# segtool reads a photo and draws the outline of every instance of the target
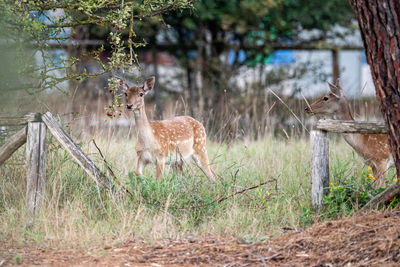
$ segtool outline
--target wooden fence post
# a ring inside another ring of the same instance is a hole
[[[27,189],[26,196],[27,208],[30,215],[35,215],[38,211],[41,204],[44,198],[45,191],[46,171],[46,149],[45,145],[46,133],[46,125],[42,122],[28,122],[27,131],[26,159],[27,179]]]
[[[316,130],[312,130],[310,135],[311,151],[311,203],[314,209],[319,210],[322,205],[323,198],[322,196],[328,194],[329,178],[329,142],[326,131]]]

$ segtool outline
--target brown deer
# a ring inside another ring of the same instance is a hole
[[[136,146],[136,152],[138,156],[136,171],[136,176],[142,176],[143,168],[149,163],[155,163],[157,167],[156,174],[156,180],[161,180],[164,167],[166,162],[176,163],[182,165],[183,161],[187,159],[192,158],[196,164],[204,173],[210,181],[215,181],[216,176],[209,166],[209,160],[207,155],[206,142],[206,133],[203,125],[198,121],[188,116],[181,116],[166,120],[156,121],[148,121],[145,111],[145,106],[144,97],[148,92],[152,90],[155,84],[155,77],[150,77],[145,82],[143,86],[138,86],[128,87],[125,93],[127,109],[132,110],[134,114],[138,138]]]
[[[386,175],[388,159],[390,158],[391,154],[390,147],[388,141],[388,136],[385,134],[352,134],[344,133],[343,136],[347,143],[365,160],[368,165],[371,165],[374,176],[376,179],[374,186],[377,188],[386,186]],[[354,120],[349,103],[345,96],[339,79],[338,78],[336,85],[327,82],[330,88],[330,92],[329,92],[317,100],[304,110],[308,113],[328,115],[333,116],[334,119],[343,120]]]

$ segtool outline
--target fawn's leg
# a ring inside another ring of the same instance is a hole
[[[183,174],[183,161],[179,160],[178,160],[172,164],[173,171],[177,174],[178,178],[181,179]]]
[[[162,177],[162,175],[165,164],[164,160],[157,160],[156,177],[157,181],[161,181]]]
[[[208,178],[211,182],[215,182],[216,179],[216,175],[215,174],[211,169],[209,165],[209,162],[208,157],[205,151],[196,151],[196,152],[192,157],[197,166],[199,167]]]
[[[179,179],[181,179],[183,175],[183,168],[184,160],[182,154],[181,155],[179,146],[177,146],[175,152],[175,162],[171,163],[173,171],[175,172]]]
[[[386,174],[387,168],[386,170],[387,164],[386,160],[384,160],[377,162],[373,162],[372,166],[372,170],[376,180],[375,179],[374,187],[377,188],[386,187]]]
[[[143,173],[143,170],[147,163],[143,158],[141,153],[138,153],[138,158],[137,165],[135,173],[137,177],[138,176],[141,177]]]

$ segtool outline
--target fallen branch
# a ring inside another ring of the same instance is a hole
[[[400,182],[396,182],[381,193],[370,200],[361,210],[362,211],[370,210],[373,209],[378,208],[383,206],[385,202],[389,201],[392,198],[399,195],[400,193]]]
[[[133,196],[133,194],[123,185],[121,183],[114,173],[103,155],[102,151],[100,149],[97,145],[94,139],[92,139],[92,141],[94,145],[98,151],[106,166],[114,181],[124,192],[129,194],[132,198]]]
[[[235,192],[227,196],[214,200],[209,203],[208,203],[201,205],[192,207],[192,209],[195,209],[203,207],[209,206],[216,203],[218,204],[232,197],[237,195],[242,194],[250,190],[252,190],[258,188],[262,186],[273,182],[277,182],[278,181],[274,178],[269,180],[268,180],[257,185],[246,188]]]

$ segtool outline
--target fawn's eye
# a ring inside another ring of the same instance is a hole
[[[142,97],[143,97],[143,93],[140,93],[139,96]]]
[[[125,94],[126,97],[127,95],[127,93],[123,93]]]
[[[324,97],[323,100],[326,101],[328,100],[328,97]]]

